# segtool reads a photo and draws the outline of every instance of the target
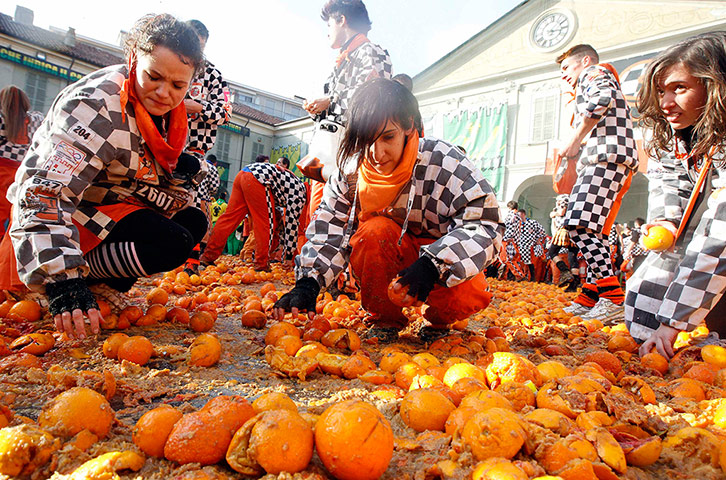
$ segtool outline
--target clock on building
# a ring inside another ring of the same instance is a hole
[[[558,9],[545,12],[536,19],[530,31],[530,41],[537,49],[545,51],[551,51],[564,45],[572,38],[576,28],[576,20],[573,13],[567,10]]]

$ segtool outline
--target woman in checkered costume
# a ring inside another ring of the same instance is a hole
[[[33,136],[43,119],[43,113],[36,111],[29,111],[30,103],[28,96],[20,89],[12,85],[1,89],[0,94],[0,235],[4,234],[6,225],[10,218],[11,206],[6,197],[7,191],[15,176],[16,171],[26,154]]]
[[[58,330],[81,338],[85,336],[84,317],[89,318],[92,332],[97,333],[102,319],[91,288],[115,306],[122,307],[119,292],[129,290],[138,277],[174,268],[183,263],[206,229],[206,218],[201,211],[188,207],[191,201],[192,176],[200,172],[199,163],[192,157],[181,155],[187,138],[186,113],[182,101],[196,70],[201,66],[203,59],[197,36],[191,28],[169,15],[146,16],[138,21],[127,37],[126,46],[127,65],[112,66],[90,74],[62,91],[36,134],[8,195],[13,205],[12,225],[0,246],[0,276],[3,288],[26,286],[46,296]]]
[[[314,313],[316,298],[321,288],[329,287],[349,262],[361,288],[362,305],[373,314],[370,323],[396,331],[406,327],[407,319],[400,308],[388,299],[387,288],[394,277],[399,277],[393,290],[406,289],[411,302],[427,302],[425,318],[441,330],[488,305],[490,297],[482,271],[495,259],[501,246],[502,223],[495,193],[477,168],[454,146],[440,140],[419,138],[422,127],[417,100],[404,86],[392,80],[376,79],[364,84],[353,98],[348,129],[338,154],[340,171],[348,171],[345,164],[352,164],[354,173],[348,177],[341,172],[327,184],[322,204],[307,231],[308,240],[296,260],[296,286],[275,304],[275,316],[282,319],[285,311]]]
[[[724,168],[724,153],[726,134],[726,108],[723,101],[723,93],[726,89],[726,32],[714,32],[690,38],[669,48],[654,59],[647,68],[642,88],[638,96],[638,106],[643,124],[652,129],[652,139],[648,146],[650,154],[659,159],[650,168],[649,221],[643,228],[661,225],[676,234],[680,226],[682,231],[673,249],[662,253],[650,252],[643,264],[627,282],[625,321],[632,336],[641,343],[640,355],[648,353],[654,348],[665,357],[673,356],[673,344],[678,332],[692,330],[703,322],[726,290],[726,175]],[[695,207],[683,226],[683,216],[700,173],[705,172],[704,188],[697,194]],[[709,168],[708,158],[713,162]]]
[[[571,193],[564,222],[573,242],[579,249],[587,263],[587,277],[581,293],[567,310],[584,318],[606,318],[619,314],[625,297],[614,271],[607,239],[622,199],[629,187],[633,172],[637,167],[637,150],[628,105],[621,89],[617,72],[610,64],[598,64],[598,53],[590,45],[577,45],[558,57],[562,78],[575,89],[574,136],[558,155],[572,160],[579,159],[577,165],[578,177]]]

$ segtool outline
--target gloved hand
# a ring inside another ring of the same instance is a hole
[[[201,167],[199,160],[193,155],[186,153],[182,153],[178,158],[176,167],[172,173],[174,179],[182,181],[186,184],[191,185],[196,176],[200,171]]]
[[[563,247],[567,247],[572,243],[569,236],[569,232],[566,228],[562,227],[555,233],[552,239],[552,244]]]
[[[314,279],[309,277],[303,277],[297,281],[293,289],[281,297],[273,306],[273,317],[278,320],[282,320],[286,312],[292,312],[294,316],[300,311],[307,311],[310,316],[314,315],[316,311],[316,302],[320,289],[318,282]]]
[[[407,294],[421,302],[425,302],[429,294],[433,288],[440,275],[438,270],[430,258],[422,256],[408,267],[400,271],[398,275],[399,276],[398,283],[404,286],[409,286]]]
[[[98,309],[98,305],[93,294],[82,277],[46,284],[46,292],[49,302],[49,312],[53,315],[55,324],[58,331],[67,333],[71,337],[76,336],[80,338],[85,337],[84,316],[88,317],[91,323],[91,328],[94,333],[98,333],[100,321],[102,317]]]

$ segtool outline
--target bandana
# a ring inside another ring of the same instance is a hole
[[[155,160],[161,165],[164,170],[170,173],[175,169],[179,156],[182,152],[187,140],[187,120],[186,109],[183,102],[169,112],[168,143],[162,136],[150,115],[136,95],[133,79],[135,75],[135,66],[130,69],[129,75],[125,80],[120,95],[122,118],[125,122],[125,113],[127,102],[132,103],[138,128],[144,140],[149,147]]]
[[[368,158],[364,158],[359,171],[357,184],[361,206],[360,219],[364,221],[392,204],[410,178],[418,156],[419,140],[419,132],[415,130],[407,136],[406,143],[400,162],[390,174],[384,175],[376,171],[370,163]]]
[[[336,60],[336,67],[340,67],[343,62],[348,59],[350,53],[356,50],[360,46],[365,43],[369,41],[367,37],[363,34],[359,33],[350,40],[347,46],[342,47],[340,52]]]

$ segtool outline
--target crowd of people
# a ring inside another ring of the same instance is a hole
[[[701,324],[726,290],[724,194],[722,182],[726,111],[721,96],[726,87],[726,33],[716,32],[689,38],[657,56],[648,66],[637,101],[643,124],[652,130],[649,217],[618,226],[614,220],[639,162],[629,110],[617,72],[589,45],[577,45],[556,58],[563,78],[575,94],[572,134],[558,158],[574,167],[577,176],[570,192],[556,196],[550,235],[513,200],[502,215],[493,188],[461,149],[440,139],[425,137],[417,101],[407,75],[394,76],[388,51],[367,39],[372,24],[361,0],[327,0],[322,10],[331,48],[341,51],[320,97],[303,104],[315,121],[315,143],[329,142],[327,153],[317,149],[307,160],[312,186],[291,172],[288,159],[272,164],[263,155],[237,173],[228,203],[218,198],[220,180],[212,151],[218,126],[229,120],[229,96],[223,76],[202,54],[210,33],[199,20],[183,22],[168,14],[143,16],[128,33],[125,42],[126,63],[97,70],[61,91],[47,116],[31,111],[27,96],[13,86],[0,91],[0,167],[4,170],[0,210],[8,229],[0,245],[0,289],[33,294],[47,303],[58,330],[79,338],[99,331],[101,316],[96,299],[100,297],[120,309],[136,279],[185,265],[191,272],[218,259],[231,235],[239,234],[254,251],[254,268],[264,270],[276,259],[295,266],[296,285],[274,305],[274,317],[314,311],[319,292],[356,282],[370,325],[382,335],[394,334],[406,326],[407,318],[387,292],[399,292],[404,305],[427,305],[424,314],[432,332],[442,330],[486,307],[492,298],[484,275],[552,282],[578,294],[568,311],[583,318],[606,318],[621,315],[644,354],[653,348],[670,357],[676,333]],[[676,237],[675,247],[664,252],[646,252],[639,238],[658,224]]]

